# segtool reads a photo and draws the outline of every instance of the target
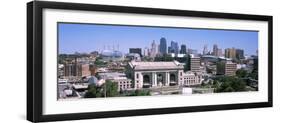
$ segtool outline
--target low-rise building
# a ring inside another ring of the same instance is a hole
[[[134,89],[149,88],[154,88],[166,86],[170,86],[179,85],[183,80],[183,73],[184,66],[178,62],[177,61],[167,62],[137,62],[131,61],[133,62],[129,62],[128,70],[127,72],[128,76],[134,80]]]
[[[182,86],[187,86],[200,85],[202,82],[202,75],[200,74],[194,73],[190,71],[186,72],[183,74],[183,81]]]
[[[132,81],[132,80],[126,77],[125,73],[111,72],[113,73],[102,73],[98,74],[100,75],[102,79],[107,80],[111,80],[112,82],[116,82],[118,85],[118,91],[125,90],[131,90],[133,88]]]
[[[236,73],[237,68],[237,64],[235,63],[230,62],[226,62],[225,67],[225,75],[230,76],[234,76]]]
[[[65,77],[74,76],[79,76],[79,77],[83,76],[87,76],[91,75],[90,68],[89,64],[83,64],[77,63],[75,64],[65,64],[64,66],[64,70],[63,72]]]
[[[135,61],[141,61],[141,56],[137,53],[130,53],[126,55],[126,57],[128,60]]]
[[[118,83],[118,91],[125,90],[132,90],[132,80],[127,78],[128,77],[117,77],[115,78],[111,81],[116,82]]]
[[[120,61],[124,60],[124,55],[121,51],[115,50],[105,50],[101,51],[100,55],[103,61],[108,61],[106,62],[113,61]]]
[[[81,64],[76,67],[78,67],[78,71],[76,72],[78,72],[78,76],[82,76],[82,77],[86,76],[90,76],[91,74],[90,68],[89,64]]]
[[[200,66],[201,64],[200,57],[198,57],[192,56],[190,59],[190,70],[193,72],[200,72]]]

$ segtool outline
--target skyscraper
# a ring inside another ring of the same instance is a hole
[[[214,44],[213,46],[213,50],[212,55],[216,56],[220,56],[218,54],[218,49],[219,51],[217,44]]]
[[[168,48],[168,53],[172,53],[172,50],[170,45]]]
[[[149,56],[149,49],[150,48],[146,47],[145,46],[143,55],[145,56]]]
[[[157,45],[153,39],[153,43],[151,45],[150,57],[155,57],[157,53]]]
[[[169,51],[167,52],[172,53],[178,54],[179,52],[179,47],[177,42],[171,41],[171,46],[169,47]]]
[[[156,48],[156,55],[161,53],[160,50],[160,44],[155,44],[157,45]]]
[[[239,59],[244,59],[244,50],[240,49],[236,49],[236,58]]]
[[[201,61],[200,57],[198,57],[192,56],[190,60],[190,70],[193,72],[198,72],[196,73],[200,72],[200,61],[201,63],[200,59]]]
[[[226,49],[225,50],[225,56],[226,58],[230,58],[235,59],[236,57],[236,49],[234,48],[228,48]]]
[[[208,53],[207,45],[204,45],[203,51],[203,55],[207,55]]]
[[[197,55],[198,53],[198,51],[194,49],[188,49],[188,54],[192,54]]]
[[[167,43],[166,39],[162,37],[160,40],[160,50],[159,50],[161,54],[166,54],[167,52]]]
[[[181,46],[180,53],[182,54],[186,54],[187,52],[187,50],[186,45],[182,44]]]
[[[226,61],[223,60],[219,61],[218,61],[216,65],[216,69],[217,71],[215,72],[219,75],[223,75],[232,76],[236,74],[237,66],[237,64],[230,61]]]
[[[224,56],[223,55],[222,49],[218,49],[218,56],[220,57]]]
[[[225,67],[225,75],[230,76],[234,76],[236,74],[237,64],[235,63],[230,62],[226,62]]]
[[[129,53],[136,53],[140,55],[142,58],[142,52],[141,48],[129,48]]]

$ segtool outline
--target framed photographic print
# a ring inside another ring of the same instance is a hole
[[[164,9],[101,5],[91,4],[35,1],[27,4],[27,112],[27,119],[34,122],[83,119],[130,116],[192,112],[263,107],[272,107],[272,17],[273,16],[208,12]]]

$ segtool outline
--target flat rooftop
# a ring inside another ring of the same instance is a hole
[[[129,62],[130,67],[134,69],[135,70],[158,70],[173,69],[182,69],[184,68],[183,65],[176,61],[166,62],[139,62],[131,61],[133,62]]]

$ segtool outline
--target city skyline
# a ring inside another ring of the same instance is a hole
[[[201,54],[204,46],[207,45],[209,51],[212,51],[215,44],[221,49],[232,48],[232,47],[245,50],[245,54],[251,55],[255,55],[258,48],[258,32],[254,31],[221,30],[200,29],[182,28],[151,27],[130,26],[110,25],[83,24],[82,24],[59,23],[58,28],[59,33],[58,37],[59,41],[59,54],[71,54],[75,52],[88,53],[94,51],[99,51],[110,48],[111,49],[118,49],[124,53],[128,53],[130,48],[141,48],[142,50],[146,47],[151,48],[151,44],[154,39],[158,46],[162,37],[166,38],[167,50],[170,45],[172,41],[177,42],[180,47],[182,44],[186,45],[186,48],[196,49]],[[128,42],[132,42],[129,46]]]

